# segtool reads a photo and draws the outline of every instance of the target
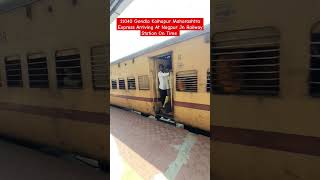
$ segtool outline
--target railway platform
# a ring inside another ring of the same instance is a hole
[[[112,164],[111,169],[111,179],[152,179],[156,180],[165,179],[174,180],[172,179],[183,180],[210,180],[210,138],[205,136],[194,134],[186,130],[161,122],[149,117],[144,117],[136,113],[113,107],[110,110],[111,124],[110,129],[111,134],[110,136],[111,160]]]
[[[0,140],[0,179],[7,180],[50,180],[104,180],[109,179],[109,175],[99,170],[86,165],[81,162],[77,160],[72,160],[69,158],[60,158],[53,156],[47,154],[36,150],[17,145],[7,141]]]

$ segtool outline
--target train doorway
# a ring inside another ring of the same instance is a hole
[[[174,81],[172,63],[172,52],[167,53],[163,54],[153,57],[154,62],[154,66],[155,72],[154,70],[155,94],[155,105],[154,103],[155,110],[157,117],[161,117],[172,120],[173,118],[173,109],[174,111],[173,104],[173,97],[174,99],[173,92],[173,83]]]

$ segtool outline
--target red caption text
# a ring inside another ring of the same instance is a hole
[[[140,35],[143,36],[179,36],[180,34],[180,30],[204,30],[203,19],[204,18],[117,18],[117,30],[140,30]]]

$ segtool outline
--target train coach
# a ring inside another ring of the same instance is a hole
[[[142,50],[133,54],[112,62],[110,66],[111,71],[110,80],[110,104],[135,110],[148,115],[153,115],[157,117],[162,117],[202,130],[206,132],[210,131],[210,44],[210,30],[208,24],[203,31],[196,31],[183,34],[179,37],[173,38],[161,43]],[[170,90],[168,98],[171,105],[168,111],[160,111],[161,107],[161,103],[159,102],[158,75],[160,63],[165,66],[170,73]]]
[[[1,28],[0,55],[0,135],[33,143],[58,148],[62,150],[98,160],[102,168],[106,168],[109,160],[109,127],[107,97],[108,82],[107,78],[109,66],[107,59],[108,52],[106,46],[108,28],[106,11],[107,3],[97,0],[92,1],[80,0],[76,1],[52,0],[41,0],[0,15]]]
[[[261,1],[246,0],[242,1],[213,1],[215,26],[212,30],[212,93],[211,99],[214,105],[212,119],[213,136],[211,161],[214,165],[212,175],[213,179],[265,180],[274,179],[288,180],[297,179],[319,179],[320,175],[319,167],[320,163],[320,136],[318,115],[320,104],[319,96],[320,90],[320,17],[319,10],[320,2],[309,0],[297,3],[286,1],[267,0]]]

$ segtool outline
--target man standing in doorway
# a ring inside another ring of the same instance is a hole
[[[163,107],[165,100],[165,99],[167,95],[167,92],[170,87],[169,86],[168,79],[170,74],[169,72],[165,72],[164,69],[164,65],[162,64],[160,64],[159,67],[158,77],[159,81],[160,96],[160,100],[162,104]]]

